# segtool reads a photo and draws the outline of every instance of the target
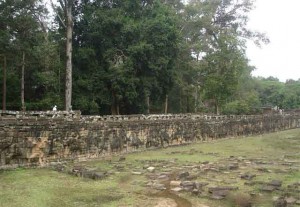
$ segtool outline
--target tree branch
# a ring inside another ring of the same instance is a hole
[[[54,2],[53,4],[53,0],[49,0],[51,1],[51,5],[54,11],[55,9],[56,11],[56,13],[60,21],[64,27],[65,28],[66,28],[66,24],[65,23],[59,14],[56,8],[55,7]],[[65,9],[62,1],[60,0],[59,0],[62,8],[64,11],[65,13]]]

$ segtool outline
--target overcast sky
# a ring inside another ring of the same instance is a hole
[[[253,43],[248,43],[247,56],[251,60],[250,64],[255,66],[256,70],[252,74],[255,76],[260,76],[267,77],[271,76],[276,77],[281,81],[285,82],[287,78],[296,80],[300,79],[300,11],[299,13],[300,5],[300,0],[256,0],[256,7],[250,14],[249,28],[266,33],[270,40],[270,44],[265,45],[261,48],[256,47]]]

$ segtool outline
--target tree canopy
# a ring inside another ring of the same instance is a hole
[[[269,42],[264,34],[247,29],[248,13],[255,4],[250,0],[191,0],[186,4],[178,0],[100,0],[60,1],[57,5],[52,1],[52,9],[55,13],[50,13],[42,0],[23,1],[19,0],[0,1],[0,82],[3,86],[0,94],[6,109],[19,110],[49,110],[56,104],[60,110],[81,110],[83,114],[181,113],[223,113],[227,114],[258,113],[261,106],[275,106],[288,109],[298,108],[300,104],[300,86],[299,81],[290,80],[283,84],[276,78],[266,78],[252,77],[251,72],[254,68],[250,65],[245,53],[247,40],[251,40],[259,45]]]

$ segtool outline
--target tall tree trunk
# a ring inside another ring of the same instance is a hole
[[[116,94],[113,90],[112,93],[112,99],[111,110],[111,114],[114,115],[119,115],[119,106]]]
[[[24,88],[25,84],[25,53],[23,50],[22,57],[22,65],[21,80],[21,99],[22,111],[25,111],[26,110],[25,105],[25,99],[24,90],[25,86]]]
[[[72,110],[72,104],[71,106],[72,100],[72,38],[73,26],[72,13],[72,9],[73,1],[71,0],[67,1],[65,2],[67,2],[65,6],[66,22],[66,76],[65,95],[65,110],[68,111]]]
[[[216,98],[215,100],[215,111],[216,115],[220,115],[219,106],[219,104]]]
[[[165,102],[164,113],[167,114],[168,112],[168,95],[166,94],[165,98]]]
[[[116,107],[117,111],[116,109],[117,112],[117,115],[120,115],[120,111],[119,102],[118,101]]]
[[[186,109],[186,113],[190,113],[190,109],[189,100],[189,95],[187,95],[186,98],[186,105],[187,103]]]
[[[179,102],[179,112],[182,113],[183,113],[182,100],[182,88],[180,88]]]
[[[146,108],[147,106],[146,113],[149,114],[150,114],[150,97],[147,93],[146,98]]]
[[[194,112],[197,113],[198,105],[198,86],[195,86],[195,96],[194,100],[195,98]]]
[[[6,78],[7,64],[6,57],[4,54],[4,58],[3,73],[3,93],[2,102],[3,100],[2,105],[2,110],[5,111],[6,111]]]

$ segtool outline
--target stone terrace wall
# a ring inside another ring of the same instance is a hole
[[[112,154],[113,153],[125,153],[134,151],[138,149],[145,149],[155,147],[164,147],[170,145],[177,145],[227,137],[245,136],[295,128],[300,127],[300,115],[243,116],[204,116],[193,114],[165,115],[151,115],[147,116],[143,115],[121,116],[81,116],[79,112],[68,113],[64,112],[29,112],[25,113],[17,112],[0,111],[0,168],[16,166],[23,166],[46,165],[60,161],[87,158],[94,158]]]

